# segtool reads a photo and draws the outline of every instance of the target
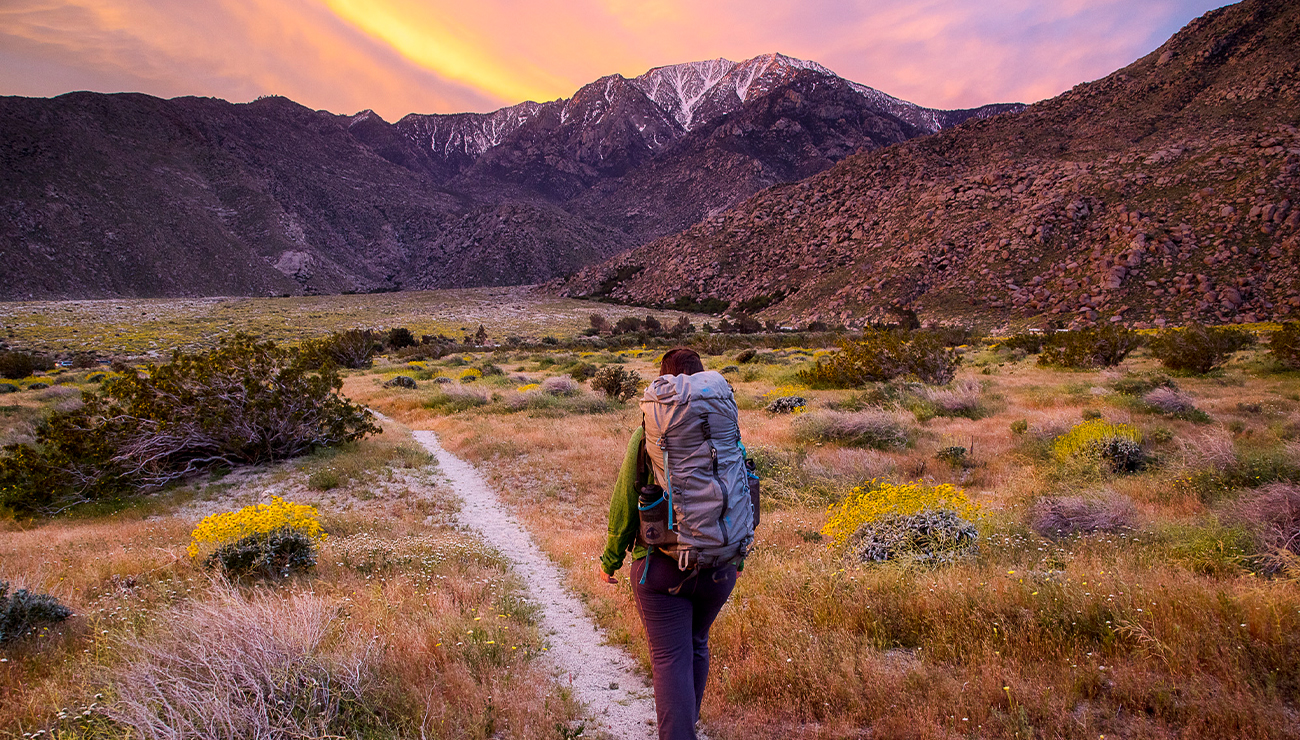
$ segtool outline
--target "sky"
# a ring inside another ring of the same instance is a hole
[[[582,85],[613,72],[632,78],[655,66],[722,57],[739,61],[772,51],[819,62],[844,77],[930,108],[967,108],[995,102],[1035,102],[1107,74],[1154,50],[1187,22],[1224,2],[1212,0],[808,0],[799,3],[757,0],[0,0],[0,95],[52,96],[75,90],[143,92],[163,97],[199,94],[243,103],[264,95],[282,95],[313,108],[348,114],[370,108],[391,122],[408,113],[485,112],[530,99],[541,101],[571,96]]]

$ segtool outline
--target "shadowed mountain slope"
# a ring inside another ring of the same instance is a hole
[[[273,97],[242,105],[209,98],[156,99],[147,95],[72,93],[51,99],[0,97],[0,265],[0,299],[318,293],[534,283],[565,275],[653,238],[675,232],[766,187],[821,171],[859,149],[873,149],[925,134],[955,114],[923,109],[839,78],[814,63],[768,54],[739,64],[724,60],[659,68],[631,81],[615,74],[585,86],[568,100],[521,104],[486,114],[409,116],[392,125],[370,111],[343,117]],[[995,113],[997,106],[957,114],[957,118]],[[698,86],[689,78],[711,67]]]
[[[923,317],[1064,325],[1119,321],[1140,325],[1171,321],[1239,321],[1296,316],[1300,306],[1300,5],[1288,1],[1249,0],[1197,18],[1159,49],[1122,70],[1016,113],[978,121],[877,151],[856,154],[808,180],[766,189],[733,209],[582,272],[564,286],[566,293],[648,304],[670,303],[680,297],[769,302],[764,318],[856,324],[888,318],[900,308],[916,309]]]

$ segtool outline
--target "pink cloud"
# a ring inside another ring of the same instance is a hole
[[[262,94],[282,94],[309,106],[347,113],[371,107],[391,121],[408,112],[485,111],[526,98],[542,100],[569,95],[580,85],[612,72],[633,76],[653,66],[724,56],[736,61],[773,50],[818,61],[846,77],[927,106],[950,108],[1013,100],[1032,102],[1101,76],[1151,51],[1186,22],[1220,3],[1210,0],[1057,0],[813,0],[796,4],[756,0],[567,0],[477,0],[215,0],[9,0],[0,11],[0,94],[53,95],[75,89],[134,90],[160,95],[211,95],[242,102]]]

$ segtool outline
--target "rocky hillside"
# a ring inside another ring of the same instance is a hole
[[[1080,325],[1108,321],[1142,325],[1190,321],[1248,321],[1300,316],[1300,44],[1300,3],[1249,0],[1211,12],[1191,23],[1159,49],[1122,70],[1017,113],[979,121],[884,149],[854,155],[815,177],[765,190],[726,212],[580,273],[563,287],[568,294],[648,304],[712,297],[750,305],[771,304],[760,315],[798,323],[815,320],[852,324],[887,319],[900,307],[915,310],[924,318],[1048,325]]]
[[[990,115],[1007,106],[950,112],[926,110],[845,80],[816,64],[771,54],[738,64],[724,60],[660,68],[632,80],[614,74],[587,85],[567,100],[521,104],[487,114],[410,116],[392,125],[370,111],[343,117],[272,97],[241,106],[213,99],[74,93],[51,99],[0,98],[0,299],[318,293],[534,283],[565,275],[658,236],[674,233],[771,185],[821,171],[856,151],[897,143],[966,118]]]

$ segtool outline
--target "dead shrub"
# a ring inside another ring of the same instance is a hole
[[[1209,470],[1220,473],[1235,469],[1240,463],[1233,438],[1223,429],[1214,429],[1203,433],[1192,439],[1180,439],[1180,445],[1185,467],[1195,470]]]
[[[983,409],[981,402],[983,390],[979,382],[971,379],[952,383],[946,387],[934,388],[922,386],[918,391],[924,400],[933,405],[940,416],[962,417],[975,419],[982,415]]]
[[[579,389],[578,383],[572,378],[568,376],[553,376],[547,378],[542,382],[541,387],[542,391],[553,396],[570,396],[576,394]]]
[[[328,735],[347,735],[357,713],[366,713],[365,700],[373,679],[373,643],[345,630],[339,607],[320,596],[306,593],[283,599],[272,596],[253,600],[226,586],[217,586],[217,600],[197,603],[161,616],[154,631],[128,637],[122,647],[127,660],[113,675],[118,699],[106,712],[112,719],[131,728],[139,737],[157,740],[176,740],[199,737],[214,740],[257,738],[316,738]]]
[[[1051,538],[1067,536],[1074,534],[1097,532],[1115,532],[1132,527],[1136,520],[1136,513],[1132,504],[1127,498],[1117,495],[1109,495],[1104,497],[1085,497],[1081,496],[1051,497],[1039,499],[1030,510],[1030,526],[1040,535]]]
[[[1162,414],[1174,416],[1184,416],[1193,414],[1198,410],[1190,396],[1177,390],[1165,387],[1159,387],[1143,395],[1142,400],[1154,410]]]
[[[791,424],[796,438],[806,442],[830,442],[853,446],[880,449],[894,449],[906,447],[909,442],[909,427],[894,414],[880,411],[867,411],[852,413],[828,411],[815,411],[800,416]]]
[[[1285,571],[1297,576],[1296,568],[1300,563],[1300,486],[1292,483],[1277,482],[1263,486],[1235,502],[1231,510],[1231,518],[1250,530],[1256,541],[1259,553],[1258,560],[1264,571],[1273,574]]]

